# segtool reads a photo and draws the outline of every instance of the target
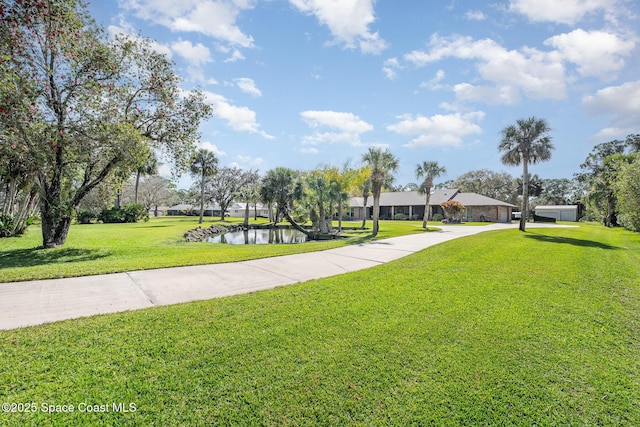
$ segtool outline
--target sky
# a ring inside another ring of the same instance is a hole
[[[529,168],[541,178],[572,178],[594,145],[640,132],[640,4],[639,0],[498,0],[486,2],[468,0],[93,0],[88,10],[111,36],[120,33],[155,39],[154,47],[174,61],[184,89],[202,88],[212,108],[213,117],[202,124],[200,146],[215,151],[222,165],[265,171],[280,166],[309,171],[323,164],[360,166],[363,153],[371,146],[388,148],[400,161],[394,184],[416,183],[415,170],[418,163],[435,160],[448,171],[440,180],[454,179],[470,170],[487,169],[519,176],[522,168],[502,165],[498,148],[501,130],[522,118],[536,117],[547,120],[554,149],[551,160]],[[184,189],[190,185],[190,178],[184,175],[177,184]],[[170,165],[165,163],[160,172],[168,177]]]

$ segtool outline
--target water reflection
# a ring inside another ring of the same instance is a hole
[[[307,241],[307,236],[303,233],[294,229],[255,229],[233,232],[207,238],[205,241],[213,243],[240,244],[277,244],[302,243]]]

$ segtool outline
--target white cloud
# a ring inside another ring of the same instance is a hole
[[[239,50],[235,49],[234,49],[231,56],[225,59],[224,62],[227,63],[231,63],[246,59],[245,58],[245,57]]]
[[[316,127],[325,126],[338,129],[343,132],[352,133],[361,133],[373,130],[373,126],[362,120],[356,115],[352,113],[329,111],[305,111],[300,114],[310,127]]]
[[[565,79],[565,70],[558,52],[543,52],[536,49],[525,47],[519,50],[508,50],[491,39],[474,40],[470,37],[455,35],[451,37],[441,37],[435,35],[431,38],[428,51],[412,51],[404,56],[405,60],[419,67],[451,57],[466,60],[474,60],[481,77],[490,84],[477,86],[469,83],[463,83],[455,87],[456,94],[463,100],[484,102],[488,100],[505,104],[512,104],[520,100],[521,94],[533,99],[564,99],[567,94]]]
[[[399,61],[396,57],[386,59],[383,65],[383,71],[388,79],[392,80],[396,78],[397,74],[396,70],[398,70],[402,68]]]
[[[616,139],[624,140],[626,136],[637,132],[637,128],[633,128],[629,127],[627,128],[611,127],[607,127],[609,128],[604,128],[591,138],[592,140],[599,141],[610,141]]]
[[[611,16],[616,14],[616,8],[619,2],[615,0],[564,0],[560,1],[556,0],[511,0],[509,7],[509,11],[524,15],[530,20],[534,22],[551,22],[572,25],[581,20],[586,16],[599,12],[603,12],[607,16]]]
[[[478,11],[470,10],[465,13],[465,19],[473,21],[482,21],[487,19],[486,15],[481,11]]]
[[[206,100],[212,107],[213,115],[216,117],[226,121],[231,128],[237,131],[253,133],[257,134],[267,139],[274,139],[274,137],[261,130],[259,125],[256,121],[256,113],[248,108],[231,105],[227,99],[221,95],[209,92],[205,92]]]
[[[249,35],[244,34],[241,29],[237,26],[236,21],[241,11],[254,8],[254,0],[233,0],[229,1],[217,0],[128,0],[120,2],[120,6],[127,9],[133,10],[137,17],[162,25],[174,31],[196,32],[216,38],[231,45],[247,48],[253,47],[253,38]]]
[[[623,68],[625,64],[624,57],[630,56],[635,47],[635,42],[631,40],[625,40],[614,34],[602,31],[586,31],[579,28],[571,32],[554,36],[546,40],[543,44],[557,48],[563,59],[577,64],[579,74],[586,76],[606,76]]]
[[[318,131],[312,135],[304,137],[303,144],[316,145],[323,143],[343,143],[358,146],[362,145],[360,138],[360,134],[373,130],[373,126],[351,113],[328,111],[305,111],[300,114],[303,119],[313,129],[328,128],[336,131],[322,132]]]
[[[479,111],[464,114],[458,113],[443,115],[438,114],[430,117],[419,115],[415,116],[410,114],[406,114],[398,117],[400,120],[397,124],[386,126],[388,130],[404,136],[417,136],[404,146],[410,148],[414,148],[428,146],[461,146],[463,142],[463,138],[469,135],[475,134],[479,134],[483,131],[477,123],[484,118],[484,113]]]
[[[254,80],[247,78],[237,78],[234,80],[241,91],[256,97],[262,96],[261,92],[256,86]]]
[[[264,159],[260,157],[254,157],[242,155],[236,155],[235,157],[238,161],[239,163],[249,167],[256,167],[256,168],[260,166],[264,163]]]
[[[306,147],[304,148],[300,148],[296,151],[298,151],[304,154],[310,154],[314,155],[319,153],[319,150],[315,148],[311,147]]]
[[[194,44],[187,40],[180,40],[171,44],[171,49],[184,59],[191,65],[195,67],[201,67],[206,63],[212,61],[210,51],[207,47],[200,43]]]
[[[219,149],[216,145],[211,143],[212,142],[200,142],[202,143],[198,144],[198,148],[203,148],[214,153],[215,154],[219,157],[223,157],[227,155],[227,153]]]
[[[444,70],[440,69],[436,72],[436,75],[430,80],[426,82],[422,82],[420,85],[421,88],[426,88],[432,90],[438,90],[443,88],[444,86],[440,83],[444,78],[446,74]]]
[[[123,35],[133,40],[137,40],[141,39],[133,25],[126,21],[122,15],[119,15],[119,25],[108,25],[107,31],[110,37],[114,38],[119,35]],[[171,59],[173,55],[173,51],[169,46],[159,43],[152,39],[147,39],[152,50],[167,57],[167,58]]]
[[[369,26],[375,21],[373,6],[374,0],[289,0],[290,3],[303,13],[315,15],[320,23],[327,26],[338,43],[343,43],[348,48],[358,48],[364,53],[370,53],[377,54],[381,52],[387,47],[387,43],[381,38],[377,32],[373,33],[369,30]]]
[[[612,121],[616,126],[629,127],[636,127],[640,120],[640,80],[625,83],[619,86],[612,86],[601,89],[594,95],[588,95],[583,98],[583,106],[591,113],[599,116],[603,115],[612,117]]]

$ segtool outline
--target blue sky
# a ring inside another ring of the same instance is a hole
[[[309,170],[323,164],[341,165],[348,159],[355,167],[369,146],[386,146],[401,160],[395,183],[415,182],[416,163],[435,159],[448,170],[444,179],[453,179],[470,170],[487,169],[519,175],[521,169],[502,165],[497,149],[501,130],[519,118],[538,117],[548,120],[555,149],[551,161],[531,167],[542,178],[572,177],[595,144],[640,132],[640,51],[638,34],[640,6],[636,0],[498,0],[491,2],[470,1],[374,0],[102,0],[90,2],[89,11],[111,34],[122,33],[155,39],[156,49],[169,55],[184,79],[183,88],[201,87],[215,115],[201,127],[201,145],[217,152],[221,164],[266,171],[278,166]],[[183,176],[178,186],[187,187],[190,179]]]

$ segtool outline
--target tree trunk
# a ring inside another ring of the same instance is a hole
[[[65,243],[71,224],[71,219],[68,215],[63,217],[58,221],[53,221],[52,215],[42,212],[42,224],[43,246],[45,248],[53,248],[61,246]]]
[[[340,202],[338,209],[338,217],[339,215],[338,222],[338,232],[342,232],[342,225],[343,207],[341,203]]]
[[[363,215],[362,228],[364,229],[366,225],[367,213],[367,206],[368,196],[364,196],[363,199]]]
[[[201,184],[200,204],[200,206],[199,224],[203,223],[204,203],[204,191],[205,185],[204,178],[205,178],[203,173]]]
[[[325,209],[323,203],[319,203],[318,207],[319,209],[319,232],[323,234],[327,234],[328,233],[328,229],[325,214]]]
[[[135,188],[134,201],[135,204],[138,204],[138,192],[139,186],[140,174],[138,171],[136,174]]]
[[[243,224],[245,228],[248,228],[249,222],[249,218],[250,206],[249,202],[247,202],[245,208],[244,224]]]
[[[613,194],[607,194],[607,214],[605,218],[605,226],[610,227],[618,226],[617,222],[617,218],[615,210],[615,200]]]
[[[302,227],[292,218],[291,217],[287,211],[283,212],[283,215],[288,222],[297,230],[303,233],[309,238],[310,234],[307,230]]]
[[[521,210],[522,210],[520,219],[519,230],[524,232],[525,231],[528,214],[529,183],[528,164],[528,158],[524,157],[523,160],[523,194],[521,206]]]
[[[430,188],[428,188],[426,192],[425,209],[424,208],[423,222],[422,227],[427,230],[428,220],[429,210],[430,192]]]
[[[373,214],[373,226],[372,235],[373,237],[377,236],[379,229],[379,210],[380,212],[379,200],[380,196],[378,195],[374,195]]]

